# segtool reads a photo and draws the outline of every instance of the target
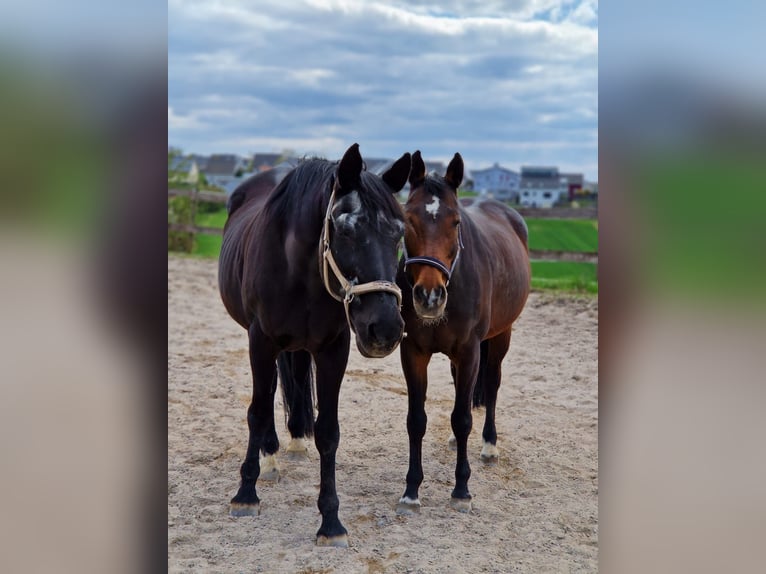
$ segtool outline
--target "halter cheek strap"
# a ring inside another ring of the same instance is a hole
[[[409,257],[406,248],[406,242],[403,242],[403,251],[405,272],[408,265],[413,264],[421,264],[430,266],[435,268],[442,272],[446,277],[445,287],[448,286],[460,256],[461,252],[464,247],[462,236],[462,228],[458,223],[458,247],[457,254],[450,267],[448,267],[441,261],[435,257],[427,256],[423,256]]]
[[[328,293],[339,302],[343,302],[348,324],[354,330],[350,319],[349,306],[356,295],[379,291],[391,293],[396,297],[398,306],[401,310],[402,295],[398,286],[390,281],[378,280],[356,285],[348,281],[341,271],[334,258],[330,245],[330,226],[332,219],[331,213],[335,198],[335,188],[333,188],[329,201],[324,221],[319,247],[320,276]],[[330,272],[331,271],[340,285],[340,293],[335,293],[330,285]]]

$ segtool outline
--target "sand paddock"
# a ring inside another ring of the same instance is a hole
[[[316,505],[319,483],[319,457],[311,443],[308,460],[294,462],[279,454],[280,482],[258,482],[261,516],[238,518],[228,516],[228,502],[236,491],[247,442],[246,412],[251,388],[246,332],[227,316],[216,289],[217,262],[172,256],[168,258],[168,564],[170,572],[332,572],[341,573],[386,572],[596,572],[598,552],[598,413],[597,400],[598,306],[597,299],[533,293],[514,329],[510,351],[504,362],[497,411],[499,464],[487,467],[480,462],[482,409],[474,410],[474,427],[469,440],[473,512],[463,515],[448,507],[454,480],[455,453],[448,449],[449,419],[454,397],[447,359],[439,354],[431,360],[426,408],[429,419],[423,446],[424,481],[420,490],[421,514],[404,518],[395,514],[395,505],[404,490],[407,469],[406,388],[397,351],[385,359],[364,359],[353,346],[341,392],[339,415],[341,437],[336,470],[341,519],[349,532],[349,549],[319,548],[313,540],[321,519]],[[278,394],[276,416],[278,433],[284,449],[289,439]]]

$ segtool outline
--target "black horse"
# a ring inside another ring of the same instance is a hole
[[[260,510],[255,485],[261,470],[259,453],[272,456],[280,448],[274,425],[274,396],[277,384],[277,360],[288,414],[288,428],[293,438],[314,435],[321,462],[321,481],[318,504],[323,519],[316,538],[318,545],[348,546],[347,532],[338,517],[339,504],[335,483],[335,457],[339,440],[338,397],[349,354],[350,328],[355,332],[358,349],[365,357],[383,357],[394,351],[402,338],[404,324],[400,314],[401,292],[394,282],[397,268],[397,248],[404,232],[403,211],[393,195],[406,184],[412,158],[407,152],[381,176],[365,171],[358,145],[352,145],[338,163],[316,158],[303,161],[283,177],[279,174],[252,177],[231,195],[219,264],[219,286],[224,305],[231,316],[248,331],[254,394],[248,412],[249,441],[238,491],[230,503],[233,516],[256,515]],[[315,366],[318,415],[314,423],[311,385],[312,359]]]

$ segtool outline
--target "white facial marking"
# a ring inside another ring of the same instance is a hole
[[[425,207],[426,212],[430,214],[435,221],[437,216],[440,205],[439,197],[432,196],[432,201],[428,204]]]
[[[353,191],[340,201],[336,203],[336,206],[342,205],[345,208],[350,207],[350,211],[345,211],[336,217],[335,218],[335,222],[339,225],[354,228],[362,212],[362,204],[357,191]]]
[[[438,300],[438,293],[436,289],[432,289],[429,294],[428,299],[428,306],[432,307],[435,306]]]
[[[431,198],[431,202],[426,205],[426,213],[430,213],[436,222],[436,216],[439,212],[439,198],[434,195]]]

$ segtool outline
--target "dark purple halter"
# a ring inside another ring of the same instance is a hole
[[[464,247],[462,236],[462,228],[458,223],[458,250],[455,258],[449,268],[441,261],[435,257],[425,256],[408,257],[406,246],[406,242],[403,242],[403,246],[404,266],[405,272],[409,264],[421,264],[433,267],[441,271],[446,276],[447,280],[445,286],[449,285],[450,280],[460,256],[461,251]]]

